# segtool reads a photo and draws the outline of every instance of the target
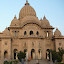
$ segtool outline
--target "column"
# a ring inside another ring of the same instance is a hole
[[[52,61],[52,55],[50,51],[50,61]]]
[[[35,52],[33,52],[33,59],[35,59]]]
[[[17,53],[18,55],[18,51],[16,51],[16,60],[18,60]]]
[[[47,51],[47,59],[49,60],[48,54],[49,54]]]
[[[28,59],[28,52],[26,52],[26,59]]]
[[[40,52],[40,60],[41,58],[41,50]]]

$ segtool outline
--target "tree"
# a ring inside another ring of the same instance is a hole
[[[17,55],[18,58],[21,63],[21,59],[25,59],[26,55],[24,52],[20,51]]]
[[[52,58],[53,62],[56,60],[59,62],[61,62],[63,58],[62,57],[64,53],[64,50],[62,48],[58,48],[59,51],[57,52],[54,50],[50,50],[48,51],[52,54]]]

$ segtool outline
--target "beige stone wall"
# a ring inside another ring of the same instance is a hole
[[[58,48],[63,48],[64,50],[64,39],[55,39],[55,43],[56,51],[58,51]]]
[[[42,58],[46,58],[46,50],[49,49],[54,49],[53,41],[51,39],[53,35],[52,29],[47,30],[49,29],[43,29],[39,26],[35,24],[29,24],[25,25],[22,29],[11,29],[10,32],[12,37],[14,37],[12,40],[12,59],[14,56],[14,49],[17,49],[19,53],[19,51],[24,51],[24,49],[27,49],[28,51],[29,57],[31,57],[31,49],[34,49],[35,51],[35,58],[38,58],[38,50],[41,49],[41,54]],[[20,31],[18,32],[16,37],[12,36],[14,35],[14,31]],[[46,31],[49,31],[49,36],[47,39],[46,35]],[[30,35],[30,31],[32,30],[33,31],[33,35]],[[24,35],[24,31],[28,32],[26,33],[28,34]],[[37,30],[39,33],[39,35],[36,35]],[[26,47],[25,45],[26,43]],[[34,47],[33,45],[34,43]],[[31,37],[32,37],[32,38],[31,39]]]
[[[10,61],[11,57],[11,39],[2,39],[2,40],[1,44],[2,42],[1,49],[1,58],[3,61],[4,57],[4,52],[7,51],[8,55],[7,59],[9,59]]]

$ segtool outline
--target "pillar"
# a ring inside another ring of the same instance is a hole
[[[26,53],[26,59],[28,59],[28,50]]]
[[[50,52],[50,61],[52,61],[52,54]]]

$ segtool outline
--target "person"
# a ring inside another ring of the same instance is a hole
[[[29,61],[30,63],[31,59],[29,56]]]
[[[24,59],[22,57],[21,63],[24,64]]]
[[[6,59],[5,57],[4,61],[8,61],[7,57]]]

